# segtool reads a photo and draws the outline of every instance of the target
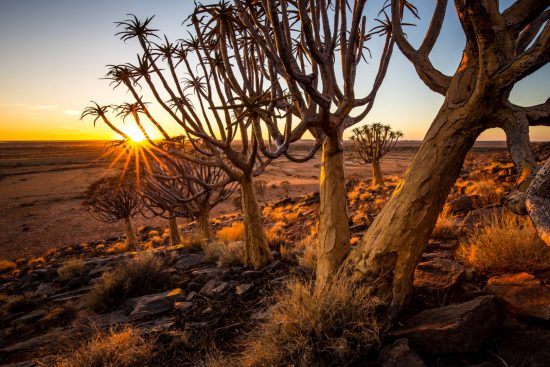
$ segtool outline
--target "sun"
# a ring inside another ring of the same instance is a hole
[[[139,143],[146,139],[142,131],[136,126],[132,125],[127,128],[125,132],[130,138],[133,143]]]

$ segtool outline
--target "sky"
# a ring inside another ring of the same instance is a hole
[[[183,38],[187,28],[181,24],[194,8],[193,0],[164,0],[160,1],[140,0],[0,0],[0,140],[68,140],[111,139],[115,137],[111,131],[100,123],[94,127],[91,120],[79,121],[79,115],[92,99],[102,104],[118,103],[129,99],[122,91],[113,91],[106,80],[102,80],[106,65],[133,62],[138,49],[134,42],[124,43],[117,38],[114,22],[126,19],[128,12],[141,18],[155,14],[154,26],[173,39]],[[363,123],[382,122],[402,131],[406,140],[419,140],[423,138],[443,101],[443,97],[429,90],[418,77],[412,66],[396,48],[384,83],[380,90],[374,107]],[[441,35],[431,55],[431,59],[435,66],[448,75],[452,74],[459,62],[465,41],[451,0]],[[512,102],[525,106],[544,102],[550,95],[550,66],[546,65],[534,74],[517,84],[512,93]],[[374,59],[359,70],[356,87],[358,97],[368,93],[376,67],[382,39],[374,39],[370,47]],[[433,1],[416,0],[421,18],[417,25],[406,30],[412,45],[419,45],[433,10]],[[531,130],[531,140],[550,140],[550,128],[538,127]],[[480,140],[502,140],[505,135],[499,130],[493,129],[481,135]],[[380,1],[369,1],[366,13],[377,15]],[[510,0],[500,1],[503,8],[509,6]],[[174,126],[171,133],[181,134]],[[371,27],[375,25],[369,17]]]

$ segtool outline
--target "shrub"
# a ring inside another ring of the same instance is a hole
[[[70,259],[57,270],[59,277],[62,281],[67,281],[82,273],[84,266],[84,262],[79,259]]]
[[[73,355],[58,362],[57,367],[97,367],[101,366],[120,367],[148,366],[152,360],[153,354],[153,344],[142,338],[138,330],[128,327],[119,332],[111,331],[107,334],[99,333],[90,341],[80,346]]]
[[[456,227],[454,221],[454,217],[451,212],[451,208],[450,205],[446,204],[440,214],[438,218],[435,226],[432,232],[432,237],[438,239],[447,239],[452,238],[457,236]]]
[[[10,271],[16,268],[16,264],[14,262],[6,260],[0,259],[0,274],[6,272]]]
[[[547,265],[550,260],[550,251],[543,243],[538,236],[536,230],[528,217],[522,217],[504,210],[500,216],[497,211],[479,228],[474,230],[465,238],[461,240],[456,256],[463,262],[478,271],[489,273],[500,273],[524,271],[530,272],[542,266]]]
[[[206,241],[208,242],[203,242],[202,247],[203,250],[207,259],[211,261],[216,261],[218,266],[233,266],[242,264],[242,259],[244,255],[244,246],[242,242],[238,241],[227,243],[216,241]]]
[[[139,296],[164,289],[169,286],[170,280],[168,273],[165,270],[165,262],[159,255],[144,253],[132,259],[123,262],[116,268],[112,271],[104,273],[99,282],[95,283],[94,287],[85,300],[88,307],[93,310],[100,312],[106,311],[113,307],[121,306],[128,298]]]
[[[28,265],[31,267],[41,267],[45,265],[46,264],[46,260],[42,257],[38,257],[40,258],[35,258],[28,261]]]
[[[328,284],[323,292],[315,292],[309,282],[294,280],[289,283],[286,290],[276,296],[277,303],[271,308],[269,318],[243,343],[244,348],[241,358],[241,366],[300,366],[323,365],[348,365],[379,344],[379,336],[382,328],[375,316],[376,309],[382,302],[372,295],[371,288],[365,285],[357,286],[350,281],[341,281]]]
[[[32,299],[31,295],[27,293],[26,294],[9,296],[2,294],[0,297],[0,312],[14,313],[23,311],[27,311],[31,309],[37,305]]]
[[[284,198],[288,198],[290,196],[291,186],[290,182],[286,180],[280,182],[280,186],[283,192],[283,194]]]
[[[476,204],[482,207],[501,203],[505,193],[504,189],[495,183],[493,180],[483,179],[484,180],[469,181],[472,183],[466,187],[465,192],[468,195],[479,195],[479,202]]]
[[[231,226],[225,227],[221,229],[217,232],[217,238],[223,241],[230,242],[238,241],[243,240],[244,236],[244,224],[241,222],[233,222]]]
[[[129,250],[130,246],[128,243],[129,242],[117,242],[111,247],[106,250],[106,253],[111,254],[118,254],[127,252]]]
[[[308,269],[314,272],[316,268],[317,256],[316,251],[317,241],[316,237],[312,236],[308,236],[298,242],[297,247],[299,249],[298,260],[299,265]]]

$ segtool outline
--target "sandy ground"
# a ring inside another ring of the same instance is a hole
[[[14,259],[22,257],[38,256],[50,248],[104,239],[122,234],[122,223],[104,223],[94,220],[82,205],[82,194],[90,183],[109,172],[108,168],[113,156],[103,157],[105,151],[103,143],[96,142],[62,143],[30,143],[0,143],[0,258]],[[297,196],[318,190],[318,180],[320,168],[320,155],[306,163],[299,164],[283,159],[273,162],[259,179],[267,180],[267,188],[265,196],[258,199],[265,202],[282,197],[281,182],[287,180],[292,184],[291,196]],[[382,172],[387,175],[402,175],[411,160],[417,144],[405,145],[396,151],[390,153],[382,161]],[[354,163],[348,158],[346,164],[346,174],[371,179],[370,167]],[[139,216],[135,218],[136,226],[164,224],[165,220],[160,218],[148,219]],[[216,215],[236,211],[231,198],[214,210]]]

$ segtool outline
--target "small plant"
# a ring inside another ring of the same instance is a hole
[[[57,363],[57,367],[96,367],[100,366],[119,367],[149,366],[154,355],[154,351],[152,343],[145,340],[137,329],[129,327],[117,332],[112,330],[108,333],[99,333],[91,340],[79,347],[72,356],[61,360]]]
[[[290,182],[286,180],[280,182],[280,186],[283,192],[283,194],[284,198],[288,198],[290,196],[291,186]]]
[[[0,312],[14,313],[29,310],[36,306],[35,302],[33,302],[31,298],[32,298],[30,294],[26,293],[25,294],[8,296],[2,294],[0,298]]]
[[[244,250],[242,241],[236,242],[224,243],[217,241],[209,241],[202,244],[202,248],[204,252],[207,259],[212,261],[216,261],[218,266],[234,266],[242,264],[242,259]]]
[[[472,232],[462,240],[457,251],[457,256],[462,262],[478,271],[486,273],[501,273],[525,271],[530,272],[547,265],[550,260],[550,251],[539,238],[535,229],[529,218],[518,216],[510,212],[504,211],[500,216],[496,211],[485,224]]]
[[[45,258],[41,257],[37,258],[35,258],[28,261],[28,265],[31,267],[41,267],[45,265],[46,263],[46,262]]]
[[[307,236],[297,243],[297,248],[301,250],[298,255],[298,264],[303,267],[310,270],[311,272],[315,271],[317,260],[316,246],[317,240],[314,236]]]
[[[16,268],[16,263],[12,262],[12,261],[0,259],[0,274],[11,271],[12,270]]]
[[[496,204],[500,204],[505,194],[504,188],[499,186],[493,180],[487,179],[482,180],[470,181],[470,185],[466,187],[465,192],[468,195],[477,195],[479,198],[477,203],[476,201],[476,206],[484,207]]]
[[[383,303],[373,295],[370,288],[364,285],[356,286],[350,281],[342,281],[327,284],[322,292],[315,292],[309,282],[294,280],[287,285],[287,289],[276,296],[276,305],[271,308],[269,318],[259,327],[258,331],[244,341],[244,351],[240,360],[242,366],[297,366],[330,365],[348,365],[360,356],[379,345],[379,337],[382,327],[375,315],[375,309]]]
[[[230,242],[243,240],[244,232],[244,225],[242,222],[238,222],[234,221],[231,226],[225,227],[218,231],[216,237],[223,241]]]
[[[169,274],[165,270],[165,263],[159,255],[148,253],[143,253],[138,256],[124,262],[119,265],[113,271],[104,273],[100,281],[96,283],[86,299],[87,307],[95,311],[103,312],[115,307],[119,307],[129,298],[143,295],[164,289],[169,286],[170,282]]]
[[[254,185],[256,194],[262,198],[262,201],[265,201],[265,196],[267,188],[267,181],[266,181],[262,179],[254,181]]]
[[[435,226],[432,232],[432,237],[438,239],[447,239],[455,237],[457,236],[456,227],[454,221],[454,217],[451,212],[451,208],[450,205],[446,204],[440,214],[438,218]]]
[[[60,280],[64,281],[68,281],[76,276],[81,274],[84,268],[84,262],[79,259],[71,259],[65,263],[57,270]]]

